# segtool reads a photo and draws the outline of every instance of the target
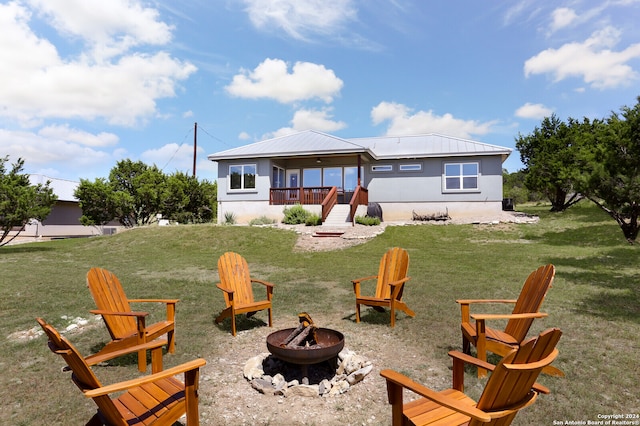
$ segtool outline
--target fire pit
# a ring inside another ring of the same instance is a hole
[[[252,358],[245,364],[244,375],[251,383],[252,387],[262,393],[271,395],[332,396],[344,393],[353,385],[362,380],[373,368],[370,362],[344,347],[344,335],[336,330],[316,327],[308,313],[304,312],[298,315],[299,327],[280,330],[267,335],[266,342],[270,355],[265,353]]]
[[[274,332],[267,336],[267,347],[270,353],[280,360],[294,364],[303,365],[308,365],[320,363],[324,361],[337,359],[337,355],[344,348],[344,337],[342,333],[331,329],[323,328],[319,328],[315,329],[315,344],[310,346],[299,346],[289,347],[284,344],[285,340],[297,329],[291,328]]]

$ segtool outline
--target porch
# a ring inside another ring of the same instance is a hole
[[[350,204],[350,217],[352,224],[355,219],[355,213],[359,205],[368,205],[368,189],[358,185],[353,191],[345,191],[335,186],[313,187],[270,188],[269,205],[322,205],[322,221],[324,222],[333,207],[337,204]]]

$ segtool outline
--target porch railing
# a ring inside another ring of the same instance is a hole
[[[320,205],[329,193],[333,187],[293,187],[289,188],[270,188],[270,199],[269,201],[271,205],[283,205],[306,204],[313,204]]]
[[[297,187],[293,188],[270,188],[270,205],[277,205],[312,204],[321,205],[322,209],[322,221],[324,222],[330,211],[338,202],[338,191],[336,187]],[[350,208],[350,217],[353,225],[355,221],[355,214],[359,205],[368,205],[368,189],[357,185],[349,202]]]
[[[329,214],[331,210],[337,203],[337,187],[332,187],[327,195],[322,202],[322,222],[324,222]]]
[[[368,205],[368,190],[363,187],[358,185],[355,190],[353,195],[349,203],[350,207],[350,218],[353,226],[355,223],[355,214],[359,205]]]

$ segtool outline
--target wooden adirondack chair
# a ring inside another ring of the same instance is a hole
[[[92,398],[99,409],[86,425],[171,425],[186,413],[188,426],[199,425],[198,399],[199,369],[207,363],[204,359],[199,359],[165,370],[154,368],[155,372],[150,375],[114,384],[103,386],[75,347],[53,327],[38,317],[37,321],[50,339],[48,345],[51,351],[62,356],[68,366],[66,370],[72,370],[72,379],[88,399]],[[162,348],[155,341],[136,346],[136,349],[145,350],[150,349],[157,355],[151,358],[162,360]],[[178,374],[184,374],[184,383],[174,378]],[[112,399],[109,394],[120,393],[117,398]]]
[[[272,310],[273,284],[263,280],[251,278],[249,268],[245,259],[239,254],[232,252],[226,252],[218,259],[218,271],[220,282],[215,285],[223,291],[226,307],[218,316],[215,320],[216,323],[221,323],[226,317],[231,317],[231,327],[232,335],[236,337],[236,321],[235,316],[244,313],[249,317],[261,310],[268,309],[268,315],[269,327],[272,327]],[[266,289],[266,300],[254,301],[252,283],[257,283],[263,285]]]
[[[168,343],[168,353],[175,353],[175,306],[178,301],[177,299],[127,299],[121,284],[117,277],[109,271],[101,268],[91,268],[87,274],[87,283],[97,307],[91,313],[101,315],[112,339],[104,348],[97,353],[86,358],[88,364],[93,365],[102,360],[115,358],[121,350],[150,341],[166,334]],[[129,303],[139,303],[137,302],[158,303],[166,303],[166,320],[146,326],[146,318],[149,312],[132,311]],[[141,372],[146,371],[146,354],[141,350],[138,354],[138,367]]]
[[[510,425],[519,410],[532,404],[540,393],[549,393],[549,389],[535,382],[543,367],[548,365],[558,356],[558,351],[555,347],[562,333],[559,329],[549,329],[536,338],[532,338],[510,352],[495,366],[454,350],[448,354],[453,358],[453,384],[451,389],[437,392],[423,386],[403,375],[392,370],[384,370],[380,373],[387,381],[388,398],[392,408],[392,422],[393,426],[408,425],[427,425],[431,424],[446,425]],[[464,367],[465,363],[481,366],[492,371],[481,396],[477,402],[464,394]],[[423,397],[407,403],[403,403],[403,388],[405,388]]]
[[[370,306],[379,311],[384,311],[384,307],[390,308],[391,322],[390,327],[395,327],[395,310],[401,310],[411,317],[415,317],[415,312],[410,309],[402,299],[404,288],[404,284],[411,278],[407,276],[409,261],[409,257],[407,251],[398,247],[389,250],[385,253],[380,261],[378,275],[364,277],[353,280],[352,281],[356,299],[356,323],[360,322],[361,318],[360,311],[360,305]],[[364,281],[377,279],[376,291],[374,296],[363,296],[361,293],[361,283]]]
[[[457,300],[461,307],[462,322],[461,327],[463,339],[463,353],[470,354],[470,344],[475,345],[478,359],[486,361],[488,352],[504,356],[519,345],[526,337],[534,319],[546,317],[546,313],[538,312],[548,290],[552,285],[555,274],[555,267],[551,264],[539,267],[528,276],[517,300],[507,299],[463,299]],[[515,304],[511,314],[470,314],[470,304],[498,303]],[[504,331],[485,326],[487,320],[508,320]],[[555,367],[550,367],[543,370],[547,374],[559,376],[565,375]],[[486,377],[486,370],[479,367],[478,372],[479,377]]]

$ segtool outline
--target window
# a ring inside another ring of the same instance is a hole
[[[416,164],[400,164],[399,166],[399,170],[402,171],[408,172],[415,171],[422,171],[422,164],[418,163],[414,163]]]
[[[445,183],[444,187],[446,191],[467,190],[478,190],[479,163],[448,163],[444,165],[445,173],[444,179]]]
[[[286,182],[285,179],[285,171],[284,169],[277,166],[273,166],[272,169],[272,182],[271,184],[273,188],[281,188],[285,187]]]
[[[256,164],[248,164],[246,165],[233,165],[229,167],[229,190],[239,190],[256,189]]]
[[[313,168],[311,169],[303,169],[303,174],[302,178],[304,187],[320,187],[322,184],[322,168]]]
[[[343,170],[341,167],[332,167],[328,168],[323,168],[323,179],[322,186],[328,187],[335,186],[340,191],[343,187],[343,178],[342,174]]]
[[[390,165],[372,165],[371,167],[371,171],[374,172],[388,172],[392,171],[392,165],[388,164]]]

